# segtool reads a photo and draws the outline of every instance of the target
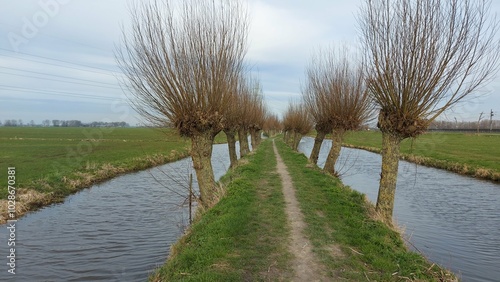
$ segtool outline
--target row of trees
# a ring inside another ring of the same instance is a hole
[[[495,37],[498,29],[498,21],[488,19],[489,2],[466,0],[366,0],[358,17],[363,52],[362,60],[354,60],[343,48],[336,52],[329,50],[314,57],[307,71],[307,82],[304,88],[302,103],[291,104],[284,116],[282,128],[285,132],[285,140],[296,149],[301,136],[315,127],[318,133],[314,153],[310,158],[312,162],[317,162],[317,152],[326,133],[333,133],[334,139],[326,171],[335,174],[334,165],[345,132],[356,129],[369,118],[374,108],[378,110],[378,126],[383,136],[381,177],[376,209],[384,220],[391,225],[401,140],[421,135],[439,115],[492,79],[498,68],[500,49]],[[244,59],[247,48],[248,15],[239,1],[227,0],[205,1],[189,0],[181,2],[168,0],[140,4],[132,10],[133,22],[131,33],[124,31],[123,48],[117,50],[117,59],[127,78],[125,85],[132,90],[131,100],[136,110],[152,123],[159,126],[173,125],[182,136],[189,137],[192,142],[191,155],[200,188],[200,202],[206,208],[215,202],[217,192],[210,160],[214,136],[221,131],[226,132],[231,150],[237,133],[241,142],[241,156],[249,152],[245,142],[247,135],[251,134],[254,147],[258,146],[261,130],[280,130],[277,119],[266,114],[258,83],[249,79],[246,73]]]
[[[47,127],[53,126],[54,127],[129,127],[129,124],[125,122],[97,122],[97,121],[89,123],[84,123],[79,120],[51,120],[53,121],[47,120],[43,120],[41,124],[36,124],[34,120],[31,120],[28,124],[23,124],[23,120],[17,120],[11,119],[13,120],[5,120],[5,121],[2,125],[6,127],[24,127],[22,126],[34,127],[38,126]]]
[[[25,125],[21,119],[18,120],[14,119],[6,119],[3,124],[0,121],[0,125],[2,125],[6,127],[16,127],[21,126],[19,127],[26,126],[35,126],[35,122],[32,120],[27,124]]]
[[[299,143],[303,136],[310,132],[313,127],[313,122],[306,108],[303,104],[299,103],[290,103],[285,113],[283,118],[284,140],[293,150],[298,151],[298,147]]]
[[[391,224],[396,186],[401,141],[407,138],[414,138],[425,132],[438,116],[492,79],[497,72],[500,55],[500,43],[495,39],[498,29],[498,20],[488,18],[489,1],[442,0],[409,1],[405,0],[366,0],[358,17],[362,38],[362,48],[365,52],[360,64],[349,57],[344,49],[337,53],[330,50],[313,58],[307,70],[307,81],[303,93],[303,104],[290,106],[284,117],[285,140],[295,149],[302,135],[308,132],[313,123],[317,133],[310,161],[316,164],[320,146],[327,133],[333,133],[333,143],[324,170],[335,175],[334,165],[339,153],[344,132],[356,129],[369,118],[375,106],[379,113],[377,126],[382,131],[382,162],[380,183],[376,209],[386,223]]]
[[[364,65],[355,55],[349,53],[345,46],[336,50],[332,48],[320,51],[314,55],[306,71],[307,80],[303,90],[301,103],[291,103],[285,113],[283,122],[285,134],[285,140],[293,149],[297,151],[300,139],[314,128],[317,133],[312,151],[308,161],[317,164],[320,149],[326,135],[333,134],[332,146],[326,160],[324,171],[333,175],[338,176],[335,165],[339,156],[344,136],[348,131],[357,130],[373,116],[373,104],[370,99],[367,89]]]
[[[268,113],[264,105],[260,83],[249,76],[244,60],[247,49],[248,15],[241,2],[233,0],[199,1],[195,0],[180,1],[157,1],[138,4],[131,10],[133,23],[131,32],[123,31],[123,47],[117,50],[117,60],[127,79],[123,82],[131,91],[130,101],[136,110],[152,124],[160,127],[173,126],[180,135],[191,139],[191,155],[200,191],[199,201],[202,207],[210,207],[217,201],[218,193],[214,179],[211,160],[214,137],[223,130],[227,137],[232,166],[236,165],[237,157],[235,142],[237,134],[240,142],[240,155],[243,156],[249,153],[248,135],[250,134],[253,148],[257,148],[260,142],[260,137],[265,124],[268,131],[277,130],[271,121],[267,122]],[[276,117],[270,116],[269,121]]]

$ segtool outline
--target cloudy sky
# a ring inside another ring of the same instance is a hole
[[[24,123],[34,120],[37,124],[47,119],[94,121],[126,121],[133,125],[141,123],[141,119],[128,105],[127,100],[118,82],[122,76],[115,61],[113,52],[121,37],[121,28],[129,22],[128,2],[135,0],[0,0],[0,122],[9,119],[22,119]],[[355,17],[362,0],[349,1],[345,0],[248,0],[252,23],[247,61],[253,66],[253,71],[262,82],[265,99],[271,111],[281,115],[290,99],[299,100],[300,88],[304,81],[304,70],[312,53],[319,48],[343,42],[355,47],[358,36]],[[445,114],[441,119],[475,120],[481,112],[489,113],[492,108],[500,117],[500,76],[478,98],[467,101]],[[500,4],[493,4],[493,12],[500,11]]]

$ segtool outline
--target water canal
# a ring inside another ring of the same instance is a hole
[[[463,281],[500,281],[500,185],[490,182],[467,177],[441,170],[417,165],[402,161],[399,168],[394,214],[397,224],[403,228],[405,235],[414,246],[432,261],[450,269],[461,277]],[[381,155],[357,149],[342,148],[341,155],[336,169],[343,173],[342,181],[350,187],[367,195],[369,201],[376,202],[380,177]],[[299,150],[309,156],[315,140],[306,136],[300,143]],[[321,149],[318,165],[323,167],[332,142],[326,139]]]
[[[121,176],[68,197],[64,203],[47,207],[24,217],[17,223],[17,262],[15,278],[8,281],[144,281],[154,268],[164,263],[168,255],[170,246],[178,239],[188,222],[188,207],[182,204],[187,194],[189,173],[195,173],[191,168],[190,158],[156,168]],[[405,229],[405,235],[414,246],[431,260],[444,266],[459,274],[464,281],[498,281],[500,274],[500,185],[406,162],[401,162],[400,166],[395,206],[395,216],[397,223]],[[342,179],[344,183],[365,194],[372,202],[376,202],[381,160],[380,155],[361,150],[343,148],[337,168],[343,173]],[[220,178],[228,170],[229,160],[226,144],[214,145],[212,162],[216,179]],[[313,146],[313,138],[304,138],[298,148],[308,156]],[[319,166],[323,165],[332,142],[326,140],[320,153]],[[0,239],[6,243],[8,231],[3,225],[0,229]],[[0,271],[7,273],[7,265],[3,263]]]
[[[29,214],[19,220],[16,225],[16,275],[7,281],[145,281],[152,270],[164,263],[168,255],[171,244],[177,241],[188,221],[188,207],[182,203],[186,199],[190,172],[196,180],[189,157],[182,160],[151,169],[118,177],[70,196],[63,203],[50,206]],[[214,145],[212,162],[216,179],[220,178],[227,171],[229,164],[227,144]],[[7,242],[8,229],[4,226],[0,226],[0,237],[2,242]],[[2,278],[7,276],[7,264],[1,263]]]

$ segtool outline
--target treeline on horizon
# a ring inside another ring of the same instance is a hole
[[[9,120],[5,120],[4,123],[0,122],[0,126],[9,127],[130,127],[130,125],[124,121],[118,122],[110,122],[96,121],[88,123],[85,123],[79,120],[43,120],[41,124],[37,124],[33,119],[28,123],[24,124],[20,118],[19,120],[11,119]]]
[[[477,129],[481,130],[500,129],[500,120],[494,120],[486,119],[488,120],[474,121],[435,121],[430,124],[429,130],[437,130],[441,129],[450,130],[477,130]]]
[[[0,126],[7,127],[131,127],[128,123],[123,121],[119,122],[101,122],[96,121],[88,123],[85,123],[79,120],[45,120],[40,124],[35,123],[33,120],[24,124],[22,120],[8,119],[2,123],[0,120]],[[496,131],[500,130],[500,120],[487,120],[477,121],[444,121],[440,120],[432,122],[428,129],[429,131],[438,130],[448,130],[452,131],[456,130],[461,131],[471,131],[479,129],[481,131],[493,129],[492,130]],[[371,126],[363,126],[362,129],[367,129]]]

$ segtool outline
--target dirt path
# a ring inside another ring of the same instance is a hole
[[[305,237],[304,232],[306,225],[304,221],[304,217],[300,209],[299,204],[296,198],[292,180],[284,163],[279,153],[273,139],[273,147],[277,162],[277,171],[281,177],[283,188],[283,192],[286,204],[286,212],[291,228],[291,238],[290,251],[294,256],[292,263],[295,274],[292,281],[328,281],[329,279],[324,275],[324,271],[316,261],[313,253],[311,244],[307,237]]]

